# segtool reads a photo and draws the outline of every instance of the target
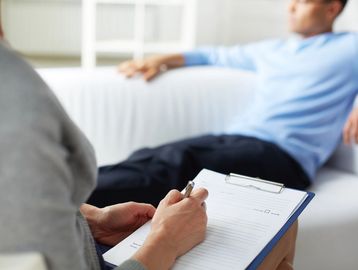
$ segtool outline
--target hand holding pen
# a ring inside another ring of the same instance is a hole
[[[184,191],[184,194],[183,199],[188,198],[190,195],[195,185],[195,182],[193,181],[189,181]],[[203,203],[202,201],[202,206],[206,211],[206,205],[205,201]]]
[[[160,203],[152,220],[151,226],[151,231],[144,244],[144,251],[148,251],[145,246],[152,247],[157,245],[160,250],[156,252],[160,254],[166,254],[157,259],[163,265],[170,265],[174,262],[176,258],[182,255],[205,239],[207,224],[207,216],[204,204],[205,200],[208,196],[208,191],[203,188],[194,188],[194,182],[189,182],[183,194],[177,190],[171,190],[168,194]],[[143,258],[140,252],[133,257],[142,262]],[[158,269],[153,266],[152,269]]]

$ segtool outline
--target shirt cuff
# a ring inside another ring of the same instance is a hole
[[[184,60],[184,65],[187,66],[204,65],[208,64],[207,63],[207,59],[204,56],[200,51],[192,51],[188,52],[184,52],[183,54]]]

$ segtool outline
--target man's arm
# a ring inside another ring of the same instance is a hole
[[[144,79],[148,81],[154,78],[161,73],[169,69],[177,68],[185,66],[191,66],[206,65],[226,67],[235,68],[253,71],[256,69],[254,61],[254,47],[257,45],[250,45],[248,46],[220,47],[211,47],[201,48],[191,51],[179,54],[164,55],[148,57],[148,58],[141,60],[133,60],[127,61],[118,66],[119,72],[129,78],[138,73],[142,74]]]

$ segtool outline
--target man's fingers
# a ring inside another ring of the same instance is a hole
[[[137,64],[136,67],[138,71],[143,73],[147,70],[148,70],[149,67],[143,62],[141,62]]]
[[[143,74],[145,75],[143,75],[145,80],[148,81],[152,80],[158,73],[158,70],[156,68],[152,68],[150,69]]]
[[[120,73],[124,72],[126,70],[127,66],[127,65],[122,64],[118,66],[117,69]]]
[[[352,123],[351,119],[348,119],[347,123],[346,123],[343,131],[343,135],[344,143],[348,145],[350,144],[351,131],[351,127]]]
[[[121,64],[117,66],[117,68],[118,72],[122,73],[125,69],[125,65],[123,64]]]
[[[156,77],[160,71],[159,67],[157,65],[153,65],[150,61],[136,60],[132,60],[134,61],[128,61],[123,63],[118,66],[118,71],[126,77],[131,78],[138,73],[140,73],[143,75],[143,79],[147,81],[149,81]]]
[[[128,70],[124,72],[124,74],[127,78],[131,78],[137,73],[136,69],[132,68],[128,69]]]
[[[351,136],[352,136],[354,141],[356,142],[354,143],[358,143],[358,119],[354,119],[351,130]]]
[[[348,136],[349,136],[349,143],[353,142],[353,144],[356,140],[357,125],[358,123],[357,124],[357,119],[354,118],[356,117],[351,117],[350,120]]]
[[[130,62],[125,62],[119,65],[118,67],[118,71],[128,77],[130,77],[134,75],[139,69],[140,63],[132,62],[134,61],[128,61]]]
[[[118,67],[118,71],[121,72],[125,72],[129,69],[133,68],[133,62],[129,61],[130,62],[125,62],[119,65]]]

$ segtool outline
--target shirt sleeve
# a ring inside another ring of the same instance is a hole
[[[255,45],[250,45],[242,46],[239,45],[231,47],[205,47],[184,53],[185,64],[186,66],[205,65],[219,66],[224,67],[237,68],[252,71],[256,70],[255,56],[254,49]]]
[[[131,259],[122,263],[121,265],[114,269],[115,270],[148,270],[139,262],[135,260]]]

